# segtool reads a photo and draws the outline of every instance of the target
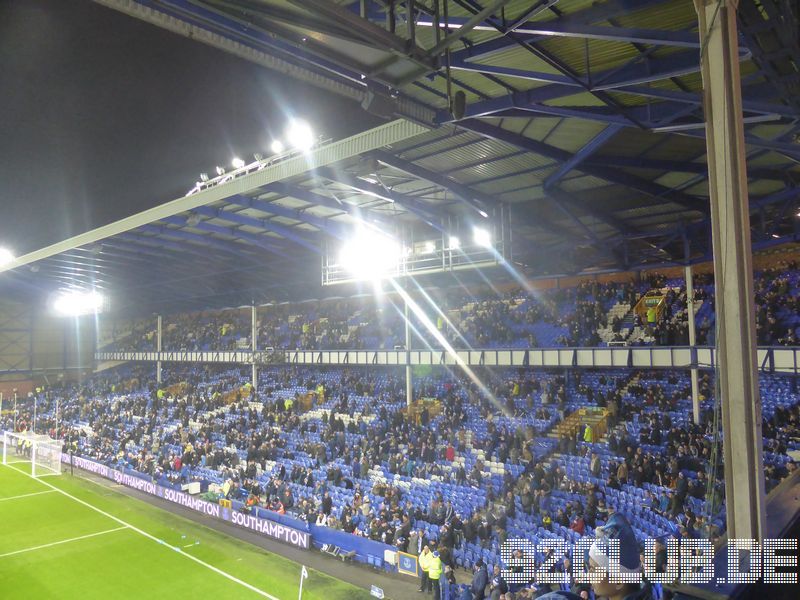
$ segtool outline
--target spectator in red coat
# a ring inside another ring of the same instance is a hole
[[[455,450],[452,444],[449,444],[447,448],[446,449],[445,457],[448,462],[453,462],[455,458]]]
[[[574,531],[580,535],[584,535],[585,529],[585,523],[584,519],[582,515],[578,515],[572,522],[569,528]]]

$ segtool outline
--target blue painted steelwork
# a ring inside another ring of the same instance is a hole
[[[583,165],[580,170],[593,176],[634,189],[650,196],[657,197],[680,204],[703,213],[708,213],[708,202],[704,199],[697,199],[684,194],[616,169]],[[555,160],[565,162],[571,159],[573,155],[568,152],[547,144],[514,133],[505,129],[477,120],[469,119],[459,123],[460,126],[485,136],[546,156]]]
[[[232,238],[245,240],[270,252],[284,258],[289,258],[288,254],[274,242],[262,235],[249,233],[236,228],[227,227],[215,225],[202,221],[196,224],[190,224],[186,218],[176,216],[162,219],[162,222],[183,227],[189,227],[211,233],[215,233],[231,237]],[[229,246],[235,246],[236,242],[230,242]]]
[[[269,202],[240,195],[227,198],[226,201],[239,206],[256,209],[262,212],[293,219],[310,224],[327,233],[335,237],[341,238],[344,234],[338,225],[333,223],[326,219],[309,214],[304,211],[282,206],[274,202]],[[272,189],[271,186],[266,186]]]
[[[113,245],[119,245],[119,239],[123,244],[123,248],[133,247],[135,251],[142,251],[142,247],[156,249],[157,255],[168,258],[174,256],[186,258],[187,254],[213,264],[222,264],[223,259],[199,248],[196,243],[190,243],[182,237],[180,244],[160,237],[138,235],[132,231],[108,239],[103,242]],[[253,252],[258,247],[250,247],[236,256],[238,260],[254,264],[263,265],[263,257],[259,251]]]
[[[416,215],[429,225],[437,229],[441,229],[440,219],[441,215],[435,207],[428,205],[414,197],[396,192],[377,184],[370,183],[343,171],[328,167],[316,169],[315,173],[325,178],[339,183],[373,197],[401,206],[410,212]]]
[[[485,218],[489,216],[489,212],[497,203],[495,198],[472,189],[467,186],[417,165],[410,161],[403,159],[385,151],[378,150],[370,154],[381,162],[391,167],[425,180],[451,191],[478,213]]]
[[[211,237],[185,231],[181,229],[172,229],[167,227],[155,225],[145,225],[138,229],[145,233],[151,233],[159,237],[170,237],[175,238],[216,249],[238,257],[244,257],[249,256],[249,253],[244,251],[246,247],[237,248],[236,244]]]
[[[195,213],[241,225],[255,227],[276,233],[295,243],[315,252],[319,251],[318,245],[294,231],[289,227],[273,223],[265,219],[260,219],[237,213],[233,211],[209,207],[200,207],[194,211]]]
[[[339,201],[333,198],[320,194],[297,185],[289,184],[285,182],[276,182],[264,187],[263,190],[295,198],[311,204],[341,211],[359,220],[371,221],[388,226],[391,222],[374,211],[361,208],[357,205],[346,201]],[[329,220],[319,219],[321,223],[317,226],[316,222],[318,218],[298,210],[304,219],[314,219],[308,221],[318,227],[330,229],[332,235],[339,237],[347,234],[338,225],[335,229]]]
[[[617,134],[621,127],[620,125],[609,125],[598,134],[569,159],[561,164],[561,166],[544,180],[544,187],[547,189],[555,185],[567,174],[578,166]]]

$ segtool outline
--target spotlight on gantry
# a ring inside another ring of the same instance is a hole
[[[290,146],[297,150],[306,151],[310,149],[314,143],[314,139],[313,132],[309,124],[302,120],[296,119],[292,119],[289,124],[285,136]]]
[[[473,238],[476,244],[482,247],[488,248],[492,248],[492,242],[491,235],[489,231],[483,228],[476,227],[473,231]]]

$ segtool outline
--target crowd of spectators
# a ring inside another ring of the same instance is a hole
[[[173,370],[159,389],[147,367],[120,369],[100,374],[79,386],[51,390],[40,401],[40,427],[53,427],[53,398],[61,400],[62,426],[58,434],[76,452],[115,466],[126,466],[158,479],[177,483],[196,479],[219,487],[221,495],[244,502],[244,510],[264,508],[389,544],[417,555],[427,546],[437,551],[447,574],[473,563],[465,557],[481,556],[482,563],[499,564],[498,546],[508,537],[589,535],[615,512],[623,509],[640,532],[651,523],[645,511],[664,518],[658,523],[676,536],[718,536],[724,528],[720,461],[713,463],[713,420],[709,414],[714,380],[707,374],[701,380],[704,414],[703,425],[693,425],[688,417],[689,384],[685,373],[623,371],[562,373],[481,370],[479,383],[446,372],[417,379],[415,397],[437,398],[441,410],[411,421],[405,410],[402,373],[364,368],[336,369],[273,367],[262,370],[259,391],[245,383],[247,373],[235,368],[221,371],[208,366]],[[800,438],[800,410],[793,390],[778,407],[765,412],[765,466],[769,488],[796,468],[786,453],[797,449]],[[551,439],[555,426],[580,407],[599,407],[608,410],[610,430],[604,439],[587,438],[585,430]],[[320,393],[310,411],[301,409],[300,397],[311,390]],[[761,382],[765,394],[787,381],[778,377]],[[30,423],[28,404],[21,404],[20,428]],[[637,492],[637,505],[624,500]]]
[[[650,274],[638,281],[601,283],[591,280],[569,287],[536,291],[514,288],[504,290],[488,289],[468,295],[461,289],[428,290],[425,294],[412,294],[421,312],[411,314],[412,348],[440,348],[442,339],[455,348],[484,348],[581,347],[601,346],[610,342],[672,346],[689,345],[687,294],[683,279],[670,279],[658,274]],[[357,297],[258,307],[258,347],[278,349],[391,349],[405,345],[402,300],[391,295],[376,297]],[[794,262],[756,272],[754,282],[758,345],[798,345],[800,272]],[[163,350],[230,350],[250,348],[251,321],[250,308],[165,316],[162,334]],[[711,274],[696,274],[693,280],[697,345],[711,345],[715,340],[714,283]],[[115,329],[108,349],[148,351],[156,347],[155,323],[144,320],[128,328]],[[632,310],[645,293],[654,289],[664,295],[663,309],[652,323]],[[611,312],[612,307],[624,306],[622,311]],[[605,330],[610,331],[610,337],[600,335]]]

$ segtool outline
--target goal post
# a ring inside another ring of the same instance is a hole
[[[61,445],[59,441],[53,439],[46,435],[36,434],[29,432],[16,432],[4,431],[2,437],[2,464],[7,465],[18,464],[20,468],[30,472],[33,477],[39,477],[49,475],[57,475],[61,473]]]

